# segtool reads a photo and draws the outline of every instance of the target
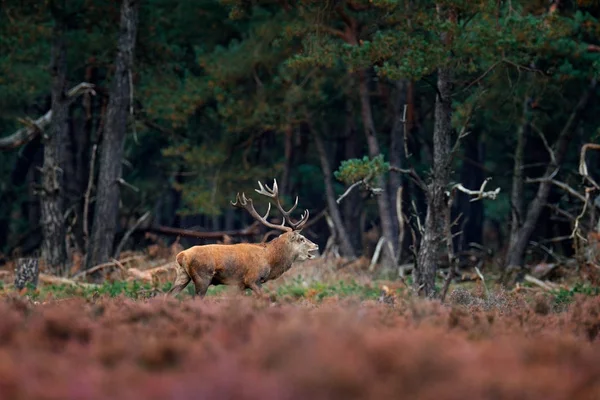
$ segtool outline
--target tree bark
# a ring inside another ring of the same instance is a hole
[[[108,261],[111,254],[116,231],[119,208],[120,192],[118,181],[121,177],[125,138],[130,101],[131,70],[133,66],[139,6],[140,0],[123,0],[120,19],[120,34],[118,42],[118,51],[115,63],[115,73],[109,95],[109,99],[100,155],[98,185],[90,246],[87,252],[86,263],[86,268]]]
[[[20,291],[25,288],[29,284],[35,288],[37,288],[38,281],[39,275],[39,260],[36,258],[18,258],[16,264],[14,285],[16,289]]]
[[[359,90],[361,106],[361,115],[368,146],[369,155],[372,159],[380,154],[380,148],[372,115],[370,98],[369,94],[366,69],[359,72]],[[377,197],[378,210],[379,212],[382,235],[391,246],[384,245],[383,257],[381,258],[384,271],[388,271],[395,266],[395,261],[396,241],[393,234],[389,198],[384,194]],[[385,188],[384,178],[380,176],[375,179],[375,185],[381,188]]]
[[[426,297],[431,298],[435,297],[435,279],[437,268],[437,263],[440,258],[441,252],[445,246],[445,215],[447,204],[445,191],[449,183],[451,162],[450,146],[451,126],[451,73],[450,68],[438,68],[437,90],[435,109],[435,118],[433,138],[433,170],[432,179],[428,187],[427,199],[428,205],[424,227],[424,231],[417,258],[417,267],[414,271],[414,289],[418,294],[421,289]]]
[[[281,185],[281,190],[282,196],[287,196],[290,191],[290,178],[293,161],[293,127],[290,123],[286,128],[285,132],[284,153],[284,168],[282,180]]]
[[[517,132],[517,140],[514,157],[514,161],[511,196],[511,229],[509,239],[509,246],[507,256],[513,252],[517,245],[519,238],[519,232],[523,223],[524,213],[524,199],[523,195],[524,183],[523,169],[524,161],[524,153],[526,138],[530,129],[530,122],[529,107],[530,99],[527,95],[524,100],[522,122]]]
[[[536,195],[527,208],[527,213],[521,227],[515,234],[515,238],[511,238],[506,261],[506,268],[520,268],[523,266],[524,256],[527,245],[543,208],[546,203],[552,184],[549,180],[543,180],[539,185]],[[564,125],[554,146],[554,161],[551,161],[546,169],[545,177],[549,177],[555,170],[561,166],[569,145],[574,135],[574,125],[578,122],[581,115],[588,103],[590,98],[595,91],[597,81],[594,79],[582,95],[577,104]]]
[[[51,68],[52,82],[52,98],[50,130],[49,136],[44,138],[44,157],[40,190],[41,226],[43,236],[42,249],[42,254],[49,272],[53,274],[61,275],[66,272],[66,265],[65,228],[63,215],[64,197],[63,177],[62,173],[64,144],[67,133],[68,103],[64,95],[67,65],[64,37],[64,22],[57,16],[53,36]]]
[[[339,238],[342,255],[350,259],[356,258],[356,256],[342,218],[336,199],[336,197],[333,185],[333,174],[328,160],[327,153],[323,139],[318,131],[312,127],[309,122],[308,127],[311,132],[312,132],[319,157],[321,165],[325,187],[327,205],[334,224],[334,228],[337,232],[338,238]]]
[[[405,147],[405,137],[407,133],[408,123],[404,118],[406,117],[404,110],[410,101],[407,96],[409,81],[402,80],[396,82],[397,97],[394,102],[393,110],[394,114],[394,119],[390,137],[390,164],[399,168],[403,168],[406,162]],[[396,251],[403,246],[402,240],[400,237],[400,231],[399,216],[395,207],[397,199],[398,189],[404,185],[403,178],[399,171],[390,171],[388,186],[389,204],[394,206],[390,207],[392,232],[393,237],[396,242]]]

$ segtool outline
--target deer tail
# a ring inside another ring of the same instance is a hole
[[[176,260],[181,270],[182,270],[188,275],[189,275],[187,262],[187,258],[185,252],[181,251],[183,252],[178,253],[176,257]]]

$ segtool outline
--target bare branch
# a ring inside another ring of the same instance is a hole
[[[534,183],[549,182],[557,186],[583,202],[586,201],[585,197],[578,192],[567,184],[563,182],[554,179],[542,178],[527,178],[525,182],[528,183]]]
[[[483,275],[480,270],[476,265],[475,270],[478,276],[481,280],[484,287],[486,293],[486,297],[489,298],[490,294],[486,284],[485,281],[484,275]]]
[[[579,230],[580,220],[585,214],[589,201],[589,195],[590,191],[586,189],[585,199],[584,206],[581,212],[576,218],[574,222],[574,226],[573,230],[571,234],[571,238],[575,238],[576,235],[585,242],[586,241],[587,241],[584,237],[579,234],[580,228]]]
[[[492,178],[488,177],[482,182],[480,189],[475,191],[466,188],[461,184],[456,184],[452,187],[450,191],[456,189],[462,192],[471,196],[477,196],[469,201],[472,202],[487,198],[495,200],[497,196],[501,189],[500,187],[499,187],[492,191],[484,191],[486,185]],[[447,195],[450,195],[450,192],[447,192]]]
[[[18,130],[11,135],[0,139],[0,150],[11,150],[21,146],[24,144],[29,142],[46,129],[50,124],[52,116],[52,112],[51,110],[35,121],[25,121],[21,120],[26,126]]]
[[[554,253],[553,250],[542,244],[538,242],[533,241],[529,241],[529,244],[539,248],[540,249],[553,258],[557,261],[561,262],[561,258]]]
[[[35,120],[21,120],[26,126],[18,130],[11,135],[0,139],[0,150],[12,150],[32,140],[41,133],[50,125],[52,117],[52,110],[50,110],[41,117]],[[68,91],[67,90],[66,96],[71,103],[73,101],[79,96],[85,93],[95,95],[94,86],[93,84],[82,82]]]
[[[455,154],[459,148],[461,140],[469,135],[471,131],[467,131],[467,128],[472,119],[474,112],[477,108],[476,106],[476,102],[473,102],[469,108],[466,120],[465,121],[459,132],[455,143],[451,151],[451,154]]]
[[[349,186],[346,190],[336,201],[336,203],[340,204],[341,201],[347,196],[351,193],[351,191],[363,183],[364,179],[360,181],[356,182]]]
[[[385,236],[382,235],[379,240],[377,244],[368,269],[370,271],[372,271],[380,256],[381,250],[386,240]]]
[[[130,189],[136,193],[140,191],[139,188],[135,187],[135,186],[130,184],[127,182],[122,178],[119,178],[115,181],[119,184]]]
[[[366,177],[361,180],[354,183],[346,189],[346,190],[336,201],[337,204],[340,204],[341,200],[342,200],[351,193],[352,190],[359,186],[363,186],[370,192],[374,195],[378,195],[383,192],[383,188],[372,187],[369,182],[374,177],[371,171]]]
[[[148,211],[140,217],[131,228],[127,230],[117,247],[114,253],[113,258],[118,259],[123,247],[129,238],[136,229],[142,224],[151,216],[151,212]]]
[[[405,235],[404,215],[402,211],[402,203],[403,187],[401,186],[397,189],[396,198],[396,212],[398,223],[399,230],[398,241],[398,250],[395,258],[399,261],[401,260],[403,244]]]
[[[410,169],[403,169],[396,166],[390,166],[389,169],[391,171],[397,172],[409,175],[418,187],[426,193],[427,193],[427,186],[420,176],[416,173],[415,169],[411,167]]]
[[[557,165],[555,154],[548,142],[543,132],[533,123],[529,124],[538,134],[544,145],[544,146],[548,152],[551,160],[552,165]]]
[[[584,145],[583,144],[580,154],[579,170],[579,174],[583,176],[587,180],[597,189],[600,189],[600,188],[593,178],[589,176],[587,165],[585,159],[587,150],[589,149],[596,150],[600,150],[600,144],[588,143]]]

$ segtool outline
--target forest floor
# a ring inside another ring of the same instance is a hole
[[[101,285],[47,282],[41,278],[38,290],[24,290],[18,293],[12,288],[10,265],[0,275],[4,281],[0,303],[0,399],[166,399],[226,398],[245,399],[414,398],[425,399],[600,399],[600,297],[595,287],[566,280],[544,287],[528,283],[511,290],[501,290],[490,271],[485,284],[479,279],[451,285],[445,304],[413,298],[402,282],[373,280],[363,266],[341,266],[319,260],[295,267],[277,281],[266,284],[270,299],[256,300],[250,293],[240,294],[221,287],[211,288],[206,299],[191,298],[189,291],[177,299],[162,296],[170,286],[170,271],[153,281],[120,279],[107,273],[107,282]],[[134,277],[162,263],[138,257],[135,266],[124,263],[135,255],[125,255],[117,272],[135,268]]]

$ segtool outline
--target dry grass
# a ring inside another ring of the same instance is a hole
[[[535,302],[532,306],[518,298],[509,298],[498,307],[476,304],[448,307],[436,303],[401,299],[392,307],[373,301],[326,301],[320,305],[272,304],[245,297],[229,297],[225,300],[162,300],[133,301],[124,298],[100,299],[93,302],[77,298],[38,306],[21,298],[7,297],[0,304],[0,398],[55,399],[77,398],[94,399],[234,398],[239,399],[374,398],[463,399],[591,399],[600,397],[600,298],[581,297],[564,313],[551,313]]]

